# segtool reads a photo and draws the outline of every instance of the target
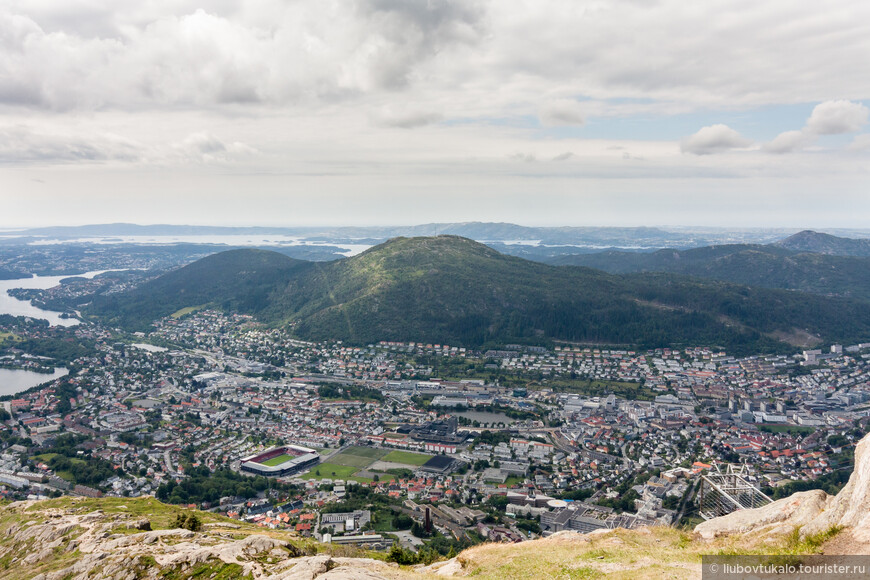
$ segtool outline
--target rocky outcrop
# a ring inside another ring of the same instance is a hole
[[[845,487],[835,496],[831,500],[824,511],[819,514],[818,518],[807,526],[807,532],[816,533],[826,530],[834,526],[838,526],[851,529],[854,534],[870,537],[870,434],[859,442],[855,450],[855,463],[853,472]]]
[[[821,489],[804,492],[800,492],[757,509],[737,511],[722,517],[712,519],[697,525],[694,530],[704,539],[711,539],[725,535],[751,532],[762,535],[778,535],[792,532],[796,526],[805,526],[814,521],[832,498]]]
[[[820,490],[801,492],[759,508],[739,511],[701,523],[694,529],[702,538],[709,539],[719,536],[740,533],[757,533],[768,535],[791,533],[798,527],[802,536],[824,533],[833,528],[844,528],[856,540],[870,544],[870,435],[866,435],[856,446],[854,470],[846,486],[834,497]]]
[[[81,512],[75,508],[40,508],[41,503],[19,502],[0,509],[0,520],[13,521],[0,535],[0,557],[14,566],[15,578],[35,578],[39,580],[86,579],[162,578],[167,574],[177,578],[210,577],[219,573],[224,577],[249,576],[255,579],[280,580],[340,580],[345,579],[382,580],[396,566],[370,559],[336,557],[329,554],[307,555],[285,534],[286,539],[256,532],[254,527],[221,522],[211,525],[202,533],[181,529],[151,529],[152,521],[123,513]],[[306,550],[315,551],[310,544]]]

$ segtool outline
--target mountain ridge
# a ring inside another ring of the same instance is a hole
[[[604,344],[633,344],[645,347],[699,344],[745,349],[772,350],[785,348],[777,338],[798,331],[819,341],[846,340],[870,335],[870,314],[856,302],[741,286],[665,274],[613,275],[589,268],[552,266],[498,253],[483,244],[455,236],[393,239],[358,255],[333,262],[305,262],[263,251],[240,250],[213,255],[148,283],[128,294],[97,297],[86,312],[117,324],[147,329],[153,320],[185,307],[209,305],[253,314],[266,324],[288,326],[298,337],[317,340],[334,339],[363,344],[380,340],[408,340],[477,346],[515,341],[541,344],[553,339],[589,341]],[[250,268],[248,257],[262,265]]]
[[[793,249],[778,243],[769,245],[747,244],[734,244],[702,247],[685,250],[665,249],[650,253],[614,251],[586,254],[573,254],[551,259],[547,263],[558,265],[577,265],[599,269],[614,274],[625,274],[645,272],[666,272],[746,285],[863,299],[870,301],[870,256],[812,252]],[[864,240],[849,240],[859,242]]]
[[[804,230],[775,243],[774,245],[796,251],[817,253],[841,256],[870,256],[870,239],[856,239],[839,237],[810,230]]]

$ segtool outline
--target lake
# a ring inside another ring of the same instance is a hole
[[[12,280],[0,280],[0,314],[9,314],[15,316],[24,316],[39,319],[48,320],[52,326],[73,326],[79,324],[79,320],[60,318],[61,313],[38,308],[32,305],[29,301],[19,300],[9,295],[7,291],[11,289],[21,288],[30,289],[47,289],[59,285],[61,280],[72,277],[92,278],[107,271],[101,270],[82,274],[55,276],[35,276],[31,278]]]
[[[316,240],[281,234],[252,234],[192,235],[153,235],[143,236],[139,235],[86,237],[73,239],[52,239],[48,238],[30,242],[29,245],[51,245],[69,243],[115,244],[137,244],[141,245],[154,244],[166,245],[171,244],[206,244],[236,246],[334,246],[340,249],[340,253],[348,257],[356,255],[372,247],[372,244],[346,243],[342,241]]]
[[[68,369],[60,367],[55,369],[54,373],[50,374],[38,373],[27,370],[22,370],[0,369],[0,396],[5,395],[13,395],[43,383],[51,381],[64,376],[68,374]]]

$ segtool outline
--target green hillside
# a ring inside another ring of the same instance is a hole
[[[296,260],[278,252],[252,249],[226,251],[206,257],[146,283],[130,293],[96,297],[86,312],[100,317],[110,324],[146,331],[154,320],[188,309],[204,306],[211,306],[239,312],[257,312],[266,307],[271,293],[297,271],[311,266],[310,262]]]
[[[617,274],[644,272],[666,272],[682,274],[752,286],[792,290],[870,300],[870,257],[839,256],[816,253],[799,253],[777,245],[723,245],[684,250],[661,250],[651,253],[609,251],[593,254],[563,256],[549,262],[558,265],[576,265],[594,268]]]
[[[618,276],[587,268],[553,266],[504,255],[476,242],[453,236],[396,238],[354,257],[326,263],[297,262],[276,254],[243,250],[212,256],[156,280],[125,296],[95,302],[89,312],[116,321],[142,326],[186,306],[207,304],[254,314],[267,324],[288,325],[297,336],[310,339],[341,339],[358,344],[381,340],[416,340],[476,346],[508,342],[544,343],[554,339],[645,347],[700,344],[721,346],[736,352],[785,348],[776,338],[817,335],[828,341],[870,337],[870,312],[858,302],[742,286],[667,274]]]

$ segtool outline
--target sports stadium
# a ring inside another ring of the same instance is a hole
[[[275,447],[261,453],[241,459],[240,471],[265,476],[279,477],[298,473],[315,465],[320,462],[320,456],[315,450],[299,446],[289,445],[287,446]]]

